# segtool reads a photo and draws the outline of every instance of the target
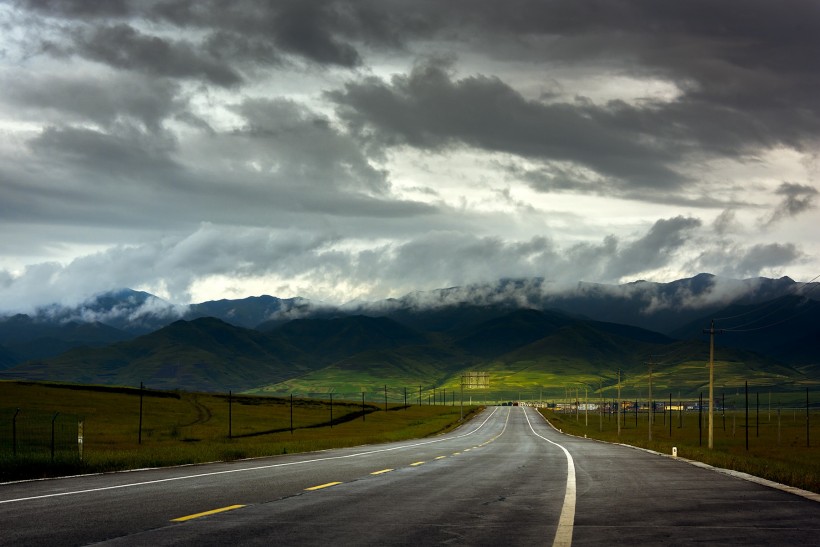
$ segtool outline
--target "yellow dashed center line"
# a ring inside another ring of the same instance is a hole
[[[425,463],[424,461],[418,461],[420,462],[415,462],[410,464],[410,466],[419,466]]]
[[[391,469],[385,469],[377,471],[370,473],[372,475],[378,475],[386,473],[393,471],[392,467]]]
[[[434,459],[437,460],[438,460],[446,458],[446,456],[438,456]]]
[[[304,489],[307,491],[313,491],[322,489],[334,486],[339,484],[343,484],[340,482],[331,482],[311,487]]]
[[[459,452],[455,452],[451,455],[458,455],[462,453]]]
[[[183,522],[194,519],[215,514],[228,511],[233,510],[240,508],[245,507],[245,505],[232,505],[225,507],[211,510],[203,512],[181,517],[173,519],[172,518],[172,522]]]

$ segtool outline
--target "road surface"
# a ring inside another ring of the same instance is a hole
[[[644,451],[566,436],[554,431],[534,409],[523,407],[491,407],[455,432],[429,439],[244,461],[0,485],[0,544],[5,545],[269,545],[282,542],[291,545],[632,545],[743,545],[816,544],[820,533],[820,503]]]

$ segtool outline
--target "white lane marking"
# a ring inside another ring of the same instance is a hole
[[[358,457],[416,447],[467,437],[482,429],[499,408],[495,408],[485,420],[472,431],[456,436],[399,446],[362,452],[339,456],[335,456],[275,464],[197,474],[117,485],[88,489],[48,494],[4,500],[0,500],[0,505],[18,502],[59,497],[79,494],[92,493],[104,491],[150,485],[182,480],[186,480],[219,475],[271,469],[276,468]]]
[[[534,429],[527,414],[526,409],[522,408],[526,419],[531,430],[535,435],[561,449],[565,454],[567,461],[567,481],[565,495],[556,533],[553,543],[553,547],[567,547],[571,546],[574,523],[574,519],[576,503],[576,482],[574,461],[571,455],[567,449],[561,445],[537,433]]]

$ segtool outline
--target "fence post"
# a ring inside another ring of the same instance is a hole
[[[51,422],[51,462],[54,463],[55,453],[55,423],[56,419],[60,412],[55,412]]]
[[[78,450],[79,460],[82,461],[83,459],[83,454],[84,432],[84,421],[79,419],[78,424]]]
[[[143,415],[143,396],[144,386],[143,382],[140,382],[140,388],[139,411],[139,419],[138,440],[138,444],[141,444],[142,431]]]
[[[748,380],[745,383],[745,448],[748,452],[748,443],[749,415],[748,392]]]
[[[16,422],[17,416],[20,412],[20,408],[17,408],[14,414],[13,419],[12,437],[13,451],[13,456],[17,456],[17,435]]]
[[[229,405],[229,424],[228,438],[232,440],[232,390],[229,390],[229,395],[228,399]]]
[[[756,438],[759,438],[759,392],[760,391],[756,392]]]

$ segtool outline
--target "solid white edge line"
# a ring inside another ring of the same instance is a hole
[[[480,430],[494,414],[498,410],[497,406],[484,421],[471,431],[460,435],[400,446],[374,450],[340,456],[335,456],[260,466],[197,474],[146,481],[81,490],[63,492],[4,500],[0,500],[0,505],[18,502],[59,497],[141,486],[220,475],[262,470],[334,460],[351,458],[421,446],[470,436]]]
[[[574,461],[571,455],[567,449],[561,445],[537,433],[532,426],[525,407],[522,407],[525,417],[532,432],[540,438],[556,446],[562,450],[567,460],[567,479],[565,495],[561,512],[553,543],[553,547],[567,547],[571,546],[573,532],[577,493]]]
[[[695,460],[688,459],[680,456],[676,457],[668,454],[645,448],[622,443],[618,443],[606,441],[599,439],[576,436],[562,431],[557,428],[548,420],[542,415],[545,421],[557,432],[563,435],[596,442],[619,446],[645,452],[666,458],[675,460],[723,474],[785,492],[811,500],[820,503],[820,494],[766,479],[743,472],[714,466]]]

